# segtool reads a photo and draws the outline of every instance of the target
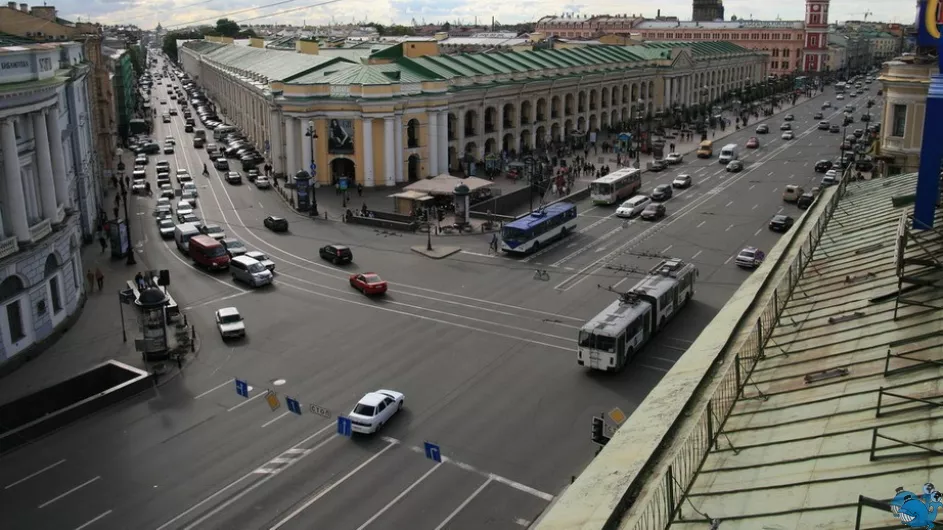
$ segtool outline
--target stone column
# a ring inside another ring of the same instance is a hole
[[[300,143],[300,149],[302,157],[302,165],[301,169],[310,173],[310,166],[312,162],[312,137],[306,136],[308,125],[307,119],[298,119],[299,126],[295,132]]]
[[[447,111],[441,111],[437,114],[438,128],[438,132],[439,136],[437,144],[438,150],[438,169],[437,174],[446,173],[449,171],[448,149],[448,115]]]
[[[66,175],[66,169],[62,147],[62,142],[57,109],[54,108],[46,114],[46,123],[48,134],[55,190],[57,202],[71,209],[72,205]]]
[[[427,176],[438,176],[438,121],[435,113],[427,112],[428,126],[428,158],[426,168]]]
[[[36,151],[37,167],[39,176],[42,212],[45,219],[49,219],[53,223],[58,222],[57,215],[58,206],[54,182],[50,151],[48,134],[44,109],[43,111],[37,112],[32,114]]]
[[[370,188],[375,187],[374,166],[373,162],[374,160],[373,135],[372,128],[372,118],[365,117],[362,119],[363,149],[363,160],[364,166],[363,170],[364,180],[364,186]]]
[[[394,137],[395,141],[394,145],[395,151],[395,182],[404,182],[404,176],[403,143],[403,139],[404,129],[402,121],[402,115],[396,114],[394,121]]]
[[[465,112],[460,111],[456,114],[455,127],[456,149],[456,154],[457,158],[456,163],[458,168],[462,168],[462,159],[465,154],[465,126],[464,122]],[[480,126],[483,130],[484,124],[483,118]]]
[[[7,202],[4,207],[9,209],[9,216],[14,234],[19,242],[27,242],[31,240],[28,218],[27,218],[25,197],[18,154],[18,150],[13,120],[5,118],[0,124],[0,146],[4,154],[3,160],[4,164],[4,186]]]
[[[384,118],[384,146],[385,152],[384,169],[385,185],[392,188],[395,184],[395,156],[394,123],[392,115]]]
[[[295,134],[297,130],[295,123],[295,118],[286,115],[285,120],[285,130],[284,139],[286,151],[286,157],[284,170],[287,180],[291,179],[297,171],[297,155],[295,139]]]

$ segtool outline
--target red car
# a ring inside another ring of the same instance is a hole
[[[387,282],[383,280],[375,273],[368,272],[352,275],[349,280],[351,286],[366,295],[381,295],[387,292]]]
[[[756,137],[752,137],[747,141],[746,146],[748,148],[754,149],[759,147],[759,142],[757,138]]]

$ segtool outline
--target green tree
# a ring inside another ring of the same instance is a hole
[[[224,37],[236,38],[239,34],[241,30],[238,23],[227,18],[222,18],[217,21],[215,30],[218,35]]]
[[[162,51],[176,63],[178,60],[177,40],[202,39],[207,32],[206,30],[189,30],[187,31],[182,31],[170,32],[164,36],[162,44]]]

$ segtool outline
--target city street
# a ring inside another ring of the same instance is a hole
[[[817,130],[813,114],[832,101],[823,118],[839,124],[844,104],[857,104],[856,120],[877,88],[840,102],[829,87],[825,93],[791,109],[795,140],[780,139],[782,113],[714,141],[715,157],[704,161],[687,154],[683,163],[664,172],[643,174],[643,193],[686,172],[694,184],[666,202],[668,216],[657,222],[618,219],[612,208],[580,202],[578,233],[524,258],[488,255],[489,235],[434,239],[436,245],[461,245],[464,251],[444,260],[431,260],[409,250],[427,240],[423,234],[391,234],[355,225],[306,219],[291,212],[274,190],[259,190],[245,179],[241,185],[227,184],[202,149],[194,149],[181,114],[166,125],[156,118],[153,139],[176,138],[175,154],[151,156],[147,176],[154,185],[154,162],[167,159],[173,171],[186,167],[199,187],[198,215],[276,262],[275,284],[254,291],[233,281],[228,273],[204,273],[159,234],[151,214],[156,198],[135,197],[131,231],[143,269],[170,269],[172,294],[202,335],[201,353],[174,381],[31,444],[0,460],[0,504],[6,529],[66,528],[163,530],[200,528],[329,529],[519,529],[527,527],[596,452],[590,440],[590,416],[618,407],[629,415],[749,275],[731,261],[748,244],[768,251],[781,236],[767,229],[769,218],[780,212],[798,219],[802,211],[781,199],[785,185],[817,186],[823,175],[812,171],[816,160],[838,158],[841,135]],[[576,364],[575,337],[580,326],[616,298],[605,288],[627,290],[664,256],[696,263],[700,272],[695,299],[620,374],[593,373]],[[364,392],[388,388],[405,394],[405,406],[378,434],[348,438],[337,434],[335,416],[345,416]],[[214,326],[215,309],[236,305],[246,319],[247,339],[224,344]],[[373,270],[391,283],[385,298],[368,298],[348,286],[349,274]],[[350,245],[355,262],[340,268],[318,258],[318,247],[330,243]],[[746,169],[728,174],[716,159],[722,145],[736,142]],[[267,215],[285,216],[291,224],[289,233],[272,233],[261,222]],[[442,463],[426,458],[426,441],[441,448]],[[235,378],[251,385],[248,399],[236,394]],[[287,395],[301,402],[301,416],[287,411]],[[280,405],[272,411],[264,396],[267,389],[278,394]],[[154,107],[163,112],[164,87],[155,87]],[[760,149],[743,148],[750,136],[759,136]],[[534,269],[547,270],[550,281],[534,280]],[[753,133],[758,123],[769,123],[770,134]],[[311,405],[330,411],[330,419],[311,412]]]

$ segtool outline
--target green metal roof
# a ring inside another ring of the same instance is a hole
[[[270,50],[244,46],[224,45],[218,49],[202,54],[207,58],[227,66],[260,75],[271,81],[289,81],[311,71],[335,62],[346,62],[346,59],[315,55],[303,54],[291,51]]]
[[[660,41],[656,42],[648,42],[638,45],[637,47],[656,49],[670,49],[680,47],[684,47],[690,49],[695,59],[705,58],[711,56],[720,56],[732,54],[756,54],[757,52],[744,48],[731,42],[721,41],[706,41],[702,42],[686,41]]]

